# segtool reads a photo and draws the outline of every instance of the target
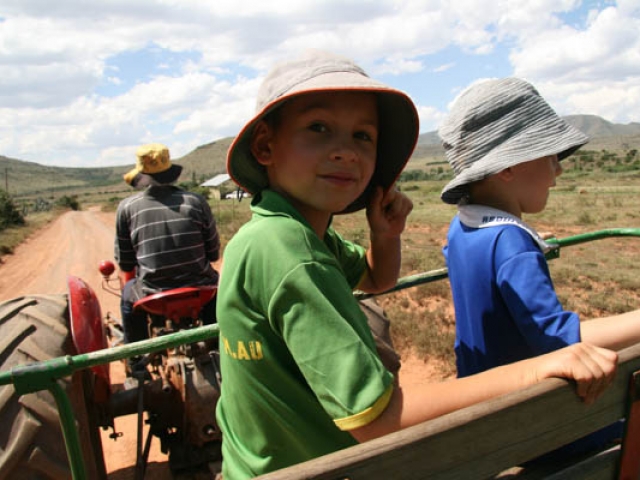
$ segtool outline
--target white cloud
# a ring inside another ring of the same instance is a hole
[[[262,76],[277,61],[311,47],[329,50],[354,58],[374,77],[382,76],[396,85],[404,85],[419,106],[423,132],[435,129],[452,97],[474,79],[502,72],[528,78],[561,113],[593,113],[617,122],[637,121],[640,104],[640,7],[637,0],[590,2],[585,9],[578,0],[326,0],[257,2],[253,0],[109,0],[88,3],[82,0],[2,0],[0,16],[0,155],[58,165],[107,165],[129,163],[136,145],[148,141],[164,141],[177,158],[199,145],[236,133],[253,112],[255,95]],[[464,61],[476,60],[475,69]]]
[[[524,77],[536,84],[560,113],[589,113],[599,115],[607,119],[625,123],[638,119],[640,80],[640,17],[623,15],[623,8],[608,7],[603,10],[590,12],[587,26],[581,30],[563,26],[525,38],[511,56],[515,75]]]
[[[433,69],[433,71],[437,73],[442,72],[444,72],[455,66],[455,63],[446,63],[448,64],[443,64],[438,66]]]
[[[427,106],[423,106],[417,105],[418,112],[423,132],[428,131],[432,131],[436,130],[446,115],[446,112],[437,109],[433,107]]]

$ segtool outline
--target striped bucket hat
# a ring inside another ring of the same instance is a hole
[[[483,179],[515,165],[550,155],[558,155],[559,160],[566,158],[590,140],[586,135],[560,118],[529,82],[516,78],[505,78],[482,81],[469,87],[456,99],[450,113],[438,130],[448,160],[454,172],[454,178],[442,189],[441,198],[445,203],[457,204],[468,195],[468,184]]]

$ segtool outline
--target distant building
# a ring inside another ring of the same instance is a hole
[[[199,186],[209,188],[211,192],[211,197],[220,200],[221,198],[220,190],[220,186],[227,182],[231,179],[230,175],[226,174],[219,174],[204,182]]]
[[[227,193],[222,197],[220,187],[231,179],[230,175],[226,174],[219,174],[214,177],[204,182],[200,186],[209,188],[211,192],[211,197],[219,200],[222,199],[236,199],[240,200],[242,198],[250,197],[251,195],[235,186],[232,187],[232,192],[227,189]]]

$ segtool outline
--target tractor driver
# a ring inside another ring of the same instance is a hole
[[[154,143],[138,147],[136,167],[123,176],[125,181],[133,187],[143,190],[121,201],[117,209],[116,220],[115,259],[120,269],[119,279],[122,291],[121,310],[125,344],[149,338],[147,315],[144,311],[134,311],[133,304],[138,300],[148,295],[176,288],[209,285],[217,285],[219,273],[210,265],[220,257],[220,243],[215,221],[209,205],[203,196],[184,190],[174,185],[183,168],[171,162],[168,148],[163,144]],[[215,323],[215,297],[202,309],[201,316],[204,324]]]

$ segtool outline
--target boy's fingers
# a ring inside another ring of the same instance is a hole
[[[379,186],[375,188],[367,206],[367,210],[371,213],[379,209],[382,209],[383,207],[382,203],[384,199],[384,192],[382,187]]]
[[[386,212],[395,215],[400,215],[407,216],[411,211],[413,207],[412,201],[404,194],[393,188],[387,194],[383,200],[383,207]]]
[[[573,377],[577,383],[577,394],[587,403],[591,403],[604,392],[614,378],[617,365],[617,353],[604,349],[585,344],[578,344],[575,350],[576,358],[572,368],[572,373]]]

